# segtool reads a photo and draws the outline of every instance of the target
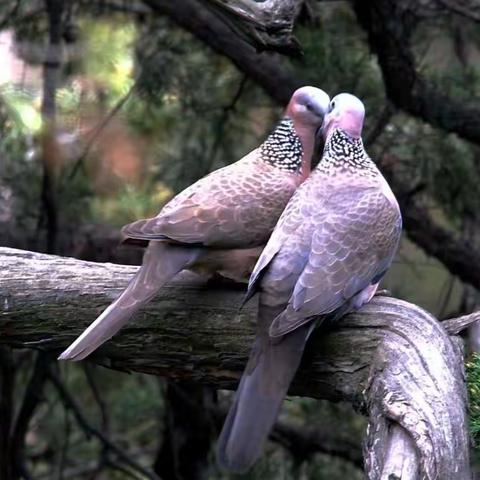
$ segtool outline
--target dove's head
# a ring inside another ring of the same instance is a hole
[[[296,90],[292,96],[286,110],[286,116],[292,119],[297,130],[302,130],[309,127],[315,131],[322,125],[325,115],[328,111],[330,100],[329,96],[322,90],[318,88],[310,86],[305,86]]]
[[[342,130],[352,137],[357,138],[361,137],[365,113],[365,108],[362,102],[356,96],[346,93],[342,93],[337,95],[331,100],[329,110],[325,117],[324,123],[322,128],[324,138],[328,138],[329,134],[337,128]]]

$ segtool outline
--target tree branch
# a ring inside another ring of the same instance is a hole
[[[145,4],[149,5],[152,11],[162,15],[166,15],[174,22],[192,34],[211,48],[216,52],[229,58],[241,71],[246,73],[251,79],[264,88],[269,96],[281,104],[287,104],[293,91],[303,85],[301,79],[296,78],[283,68],[278,58],[269,54],[257,52],[254,47],[241,38],[234,34],[230,27],[219,19],[216,15],[205,8],[204,4],[195,0],[182,0],[182,2],[176,2],[157,0],[144,0]]]
[[[48,377],[56,389],[65,407],[71,410],[78,424],[87,435],[95,437],[124,464],[145,477],[151,480],[161,480],[157,475],[139,464],[129,455],[112,442],[109,438],[89,423],[75,400],[56,373],[49,369],[48,373]]]
[[[447,9],[461,16],[476,22],[480,22],[480,13],[475,10],[470,6],[462,5],[462,3],[457,0],[435,0],[440,4],[444,6]],[[478,9],[478,2],[477,7]]]
[[[363,469],[363,460],[360,442],[355,442],[350,435],[340,429],[333,429],[328,425],[297,425],[292,423],[281,421],[277,421],[269,437],[271,441],[281,446],[291,454],[295,463],[300,464],[308,460],[317,453],[322,453],[342,460],[350,463],[359,469]],[[210,413],[214,417],[218,432],[220,432],[226,417],[228,410],[222,407],[211,408]]]
[[[427,208],[414,196],[410,195],[411,185],[396,175],[393,166],[401,161],[397,157],[387,154],[380,160],[380,167],[388,180],[400,204],[404,227],[408,237],[428,254],[438,259],[453,274],[459,277],[462,281],[480,289],[480,253],[478,248],[468,240],[451,230],[445,227],[435,220]]]
[[[129,100],[136,88],[138,83],[138,77],[124,96],[118,100],[116,104],[112,108],[98,124],[89,133],[89,137],[81,153],[76,159],[72,168],[66,179],[67,185],[75,177],[83,163],[90,153],[95,143],[100,137],[108,125],[123,107],[128,100]]]
[[[480,311],[476,312],[456,318],[447,319],[442,322],[442,325],[450,335],[457,335],[467,328],[480,321]]]
[[[453,132],[470,141],[480,144],[480,107],[474,101],[462,102],[437,89],[416,70],[414,54],[410,48],[410,38],[419,19],[416,2],[400,2],[393,0],[373,0],[365,1],[355,0],[354,5],[359,22],[367,32],[371,48],[377,54],[379,63],[382,70],[387,96],[395,106],[427,122],[448,132]]]
[[[281,445],[286,449],[291,452],[295,460],[306,460],[318,452],[342,459],[353,464],[359,468],[363,468],[363,460],[360,447],[353,442],[337,432],[314,426],[303,426],[299,427],[281,422],[277,422],[270,436],[271,440]]]
[[[23,401],[17,416],[11,438],[10,452],[12,453],[13,474],[13,478],[16,479],[21,477],[26,478],[30,477],[25,464],[25,444],[28,427],[37,407],[43,401],[43,389],[46,379],[49,364],[52,360],[49,356],[39,351],[37,355],[32,373],[23,396]]]
[[[369,478],[381,478],[374,472],[382,472],[383,478],[402,469],[406,458],[415,465],[422,479],[469,479],[469,448],[462,352],[456,339],[449,336],[436,319],[416,306],[393,298],[377,297],[359,312],[347,316],[337,323],[334,330],[320,329],[312,336],[290,393],[334,400],[348,400],[369,416],[370,428],[365,448]],[[201,382],[220,388],[235,388],[246,361],[254,332],[249,322],[256,317],[256,302],[237,312],[244,289],[225,285],[212,289],[193,274],[184,273],[168,284],[131,324],[100,349],[90,360],[109,367]],[[0,247],[0,267],[2,274],[0,329],[0,343],[20,347],[33,347],[58,353],[68,345],[124,288],[137,269],[125,266],[92,263]],[[413,474],[402,478],[419,479]],[[463,328],[469,322],[459,319]]]
[[[455,133],[468,140],[480,144],[480,108],[476,105],[467,104],[445,94],[437,89],[417,71],[414,56],[410,48],[410,37],[419,18],[415,3],[390,0],[377,0],[361,1],[357,0],[354,4],[359,22],[367,32],[372,50],[377,54],[384,78],[387,96],[395,106],[444,130]],[[301,85],[301,80],[287,74],[275,57],[258,54],[243,38],[233,35],[231,28],[195,0],[185,0],[181,2],[164,2],[160,0],[144,0],[155,12],[168,15],[173,21],[193,34],[217,52],[227,56],[244,72],[264,88],[270,96],[281,103],[285,104],[293,91]],[[235,29],[248,28],[249,20],[240,14],[235,21]],[[290,18],[293,23],[296,10],[290,10]],[[255,43],[255,34],[248,37],[248,42]],[[254,16],[261,24],[260,14],[254,15],[250,12],[249,16]],[[217,3],[226,3],[219,0],[211,0]],[[245,3],[239,0],[235,3]]]
[[[9,348],[0,347],[0,416],[1,420],[0,427],[0,478],[10,479],[12,475],[12,469],[10,441],[11,426],[13,421],[14,409],[13,397],[15,382],[15,369],[12,354]]]

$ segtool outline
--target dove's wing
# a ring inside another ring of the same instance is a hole
[[[275,275],[281,277],[286,270],[286,265],[294,265],[305,262],[287,306],[283,312],[274,319],[270,328],[270,336],[282,336],[310,320],[313,316],[331,313],[338,309],[370,285],[378,282],[390,265],[396,251],[401,232],[401,217],[395,198],[376,186],[366,187],[361,186],[349,186],[341,192],[336,191],[334,203],[326,198],[316,214],[311,215],[306,221],[311,223],[308,228],[312,232],[310,250],[305,261],[304,246],[299,242],[297,248],[291,248],[282,255],[276,255]],[[283,280],[280,278],[273,278],[274,283]],[[296,242],[290,242],[294,247]]]
[[[123,232],[127,237],[148,240],[157,240],[166,239],[181,243],[227,248],[246,248],[264,244],[286,204],[300,182],[300,176],[296,173],[288,173],[256,159],[256,150],[242,160],[233,165],[218,170],[203,178],[177,196],[154,218],[137,221],[124,227]]]

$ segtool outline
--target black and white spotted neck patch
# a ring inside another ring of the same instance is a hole
[[[280,169],[292,172],[296,172],[300,171],[302,165],[303,149],[301,142],[294,128],[292,119],[286,117],[281,120],[274,131],[268,137],[263,144],[259,147],[260,153],[260,159]]]
[[[357,172],[368,175],[375,175],[378,173],[375,165],[366,152],[361,138],[353,138],[340,129],[336,129],[331,135],[325,146],[322,159],[319,164],[321,171],[327,171],[332,168],[341,168]]]

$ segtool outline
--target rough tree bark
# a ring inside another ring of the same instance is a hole
[[[478,314],[445,323],[447,330],[432,316],[418,307],[398,299],[379,296],[359,312],[345,317],[331,330],[319,329],[310,342],[290,393],[334,400],[347,400],[369,417],[369,426],[364,447],[368,479],[470,479],[466,400],[461,344],[458,337],[448,335],[448,331],[456,333],[478,319]],[[237,286],[218,285],[213,288],[192,274],[184,273],[164,288],[156,299],[133,322],[89,359],[107,367],[202,382],[220,388],[235,388],[246,361],[253,334],[251,322],[255,317],[256,306],[254,301],[239,313],[238,306],[244,289]],[[74,339],[124,287],[137,267],[92,263],[0,247],[0,343],[16,347],[28,347],[58,353]]]

